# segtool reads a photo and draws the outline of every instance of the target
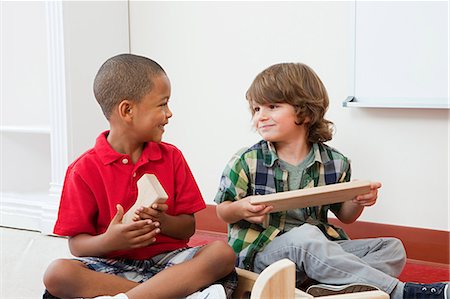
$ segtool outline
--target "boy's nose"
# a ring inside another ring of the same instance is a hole
[[[166,116],[167,118],[171,118],[173,114],[171,110],[167,107]]]
[[[268,119],[268,115],[267,110],[263,109],[261,111],[260,109],[259,118],[262,119]]]

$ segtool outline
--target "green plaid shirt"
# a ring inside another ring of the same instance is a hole
[[[235,154],[226,167],[222,175],[219,190],[214,201],[219,204],[225,201],[236,201],[251,195],[261,195],[279,192],[288,191],[288,173],[280,163],[273,144],[263,140],[249,148],[244,148]],[[243,220],[228,225],[228,242],[238,255],[237,266],[241,268],[252,270],[254,258],[257,252],[263,250],[266,245],[278,235],[284,233],[284,229],[286,217],[286,211],[269,214],[269,225],[266,227]],[[351,171],[349,160],[336,150],[322,143],[318,143],[311,146],[314,153],[314,161],[306,167],[301,180],[300,189],[350,181]],[[329,224],[327,214],[330,209],[335,213],[339,211],[341,204],[328,205],[298,209],[304,219],[304,223],[308,223],[318,226],[330,240],[336,240],[349,239],[344,231]]]

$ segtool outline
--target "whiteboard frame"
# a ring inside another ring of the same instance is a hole
[[[349,60],[350,64],[349,69],[349,75],[351,79],[349,81],[348,91],[349,96],[342,102],[342,107],[376,108],[407,108],[430,109],[450,109],[450,95],[449,86],[447,86],[448,93],[446,98],[444,97],[423,98],[399,97],[393,98],[357,97],[356,94],[356,31],[356,9],[358,0],[354,0],[350,6],[350,13],[351,21],[350,28],[352,31],[350,35],[351,48]],[[450,25],[450,16],[448,16],[447,21]],[[448,70],[450,69],[447,65]]]

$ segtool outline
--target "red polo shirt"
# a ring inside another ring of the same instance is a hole
[[[165,143],[147,143],[138,162],[134,165],[129,156],[115,151],[106,140],[107,130],[98,137],[94,148],[89,150],[82,155],[69,166],[66,175],[61,198],[58,216],[54,230],[55,234],[66,236],[73,236],[83,233],[97,235],[105,232],[111,220],[116,213],[116,205],[121,204],[126,212],[133,205],[137,198],[137,182],[142,175],[147,173],[154,174],[158,179],[168,195],[167,203],[168,207],[167,215],[192,214],[206,207],[198,187],[188,166],[181,152],[175,146]],[[120,257],[134,259],[147,259],[160,253],[186,247],[189,240],[179,240],[159,233],[155,243],[144,248],[113,252],[107,257]]]

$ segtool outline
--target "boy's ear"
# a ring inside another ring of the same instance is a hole
[[[133,116],[133,102],[130,101],[125,99],[120,102],[118,106],[118,111],[120,118],[125,120],[128,121],[132,120]]]
[[[303,123],[306,125],[309,125],[311,121],[310,117],[308,116],[306,116],[304,120],[303,119]]]
[[[296,124],[299,125],[305,125],[307,127],[309,126],[310,122],[311,121],[309,116],[307,116],[305,117],[301,120],[302,121],[298,120],[297,119]]]

